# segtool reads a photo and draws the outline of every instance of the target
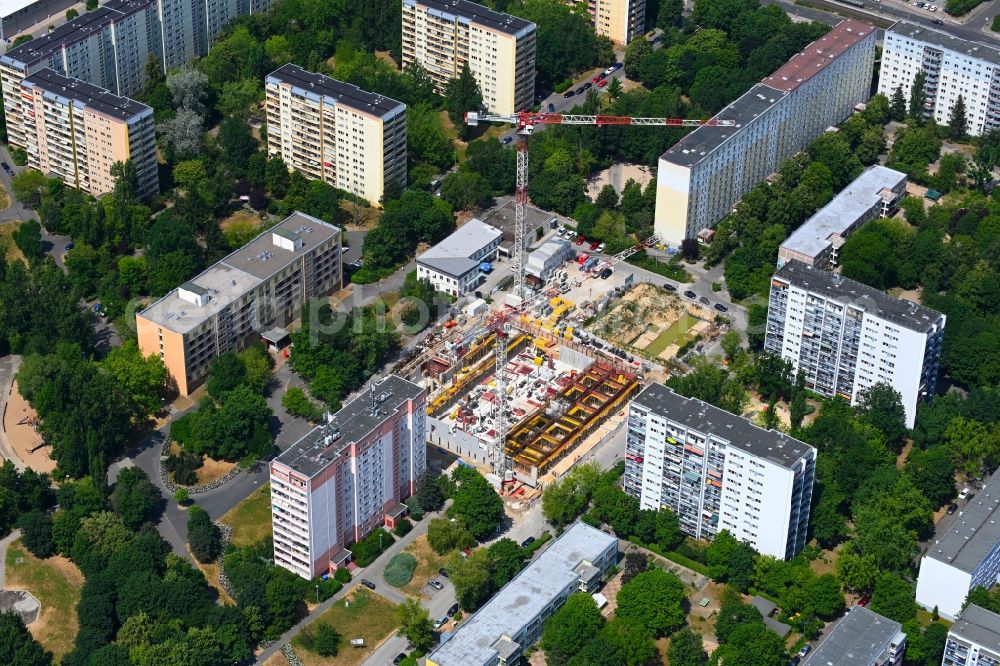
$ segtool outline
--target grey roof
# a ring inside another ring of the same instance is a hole
[[[695,398],[684,397],[662,384],[652,383],[633,399],[633,403],[690,428],[724,439],[733,447],[786,468],[790,468],[803,457],[815,454],[815,448],[779,431],[762,429],[748,420]]]
[[[390,375],[374,385],[375,407],[372,411],[372,396],[368,390],[360,393],[337,412],[329,424],[318,426],[296,442],[275,460],[310,479],[322,471],[347,448],[361,440],[391,417],[410,400],[417,398],[425,389],[396,375]]]
[[[504,204],[485,213],[479,219],[503,232],[504,241],[513,241],[516,211],[515,201],[509,200]],[[538,227],[542,226],[552,219],[558,219],[554,214],[546,212],[529,204],[525,206],[525,217],[529,237]]]
[[[452,21],[457,20],[464,23],[471,21],[499,32],[514,35],[522,34],[526,31],[533,30],[535,26],[532,22],[509,14],[499,12],[468,0],[404,0],[405,5],[426,7],[441,17]]]
[[[460,277],[478,268],[481,262],[471,258],[502,236],[500,230],[477,219],[473,218],[457,229],[450,235],[417,257],[417,262],[438,272],[455,277]]]
[[[492,663],[498,651],[495,645],[504,636],[514,638],[530,623],[541,615],[546,606],[568,588],[576,585],[580,577],[572,571],[582,560],[595,561],[610,547],[617,547],[617,538],[578,521],[567,530],[477,612],[455,630],[450,638],[427,657],[439,666],[473,666]],[[527,649],[528,645],[520,645],[521,650]]]
[[[922,305],[909,301],[896,298],[880,290],[831,272],[809,266],[797,260],[790,260],[775,273],[774,278],[783,280],[794,286],[819,294],[827,298],[863,310],[868,313],[908,329],[925,333],[937,325],[944,326],[944,315]]]
[[[877,658],[885,652],[893,638],[900,633],[901,625],[864,607],[852,606],[835,628],[812,654],[804,661],[802,666],[871,666]]]
[[[181,299],[175,289],[149,306],[139,314],[163,327],[181,334],[188,332],[283,269],[289,264],[340,233],[339,227],[297,211],[274,227],[263,232],[254,239],[193,278],[188,282],[210,291],[209,303],[201,308]],[[302,249],[294,252],[278,247],[273,241],[273,234],[281,229],[299,234],[303,239]]]
[[[989,650],[996,656],[1000,657],[1000,615],[971,603],[961,614],[950,630],[949,635],[967,643],[974,643]]]
[[[151,107],[126,97],[116,95],[105,89],[79,79],[66,77],[49,68],[44,68],[22,80],[21,87],[36,87],[46,92],[46,96],[53,97],[62,104],[75,103],[97,113],[127,122],[142,116],[150,116],[153,112]]]
[[[818,211],[782,243],[782,247],[810,257],[817,257],[831,245],[830,238],[834,235],[842,235],[863,216],[881,201],[883,190],[893,188],[906,181],[906,174],[876,164],[866,170],[825,206]]]
[[[738,134],[743,128],[769,110],[789,93],[759,83],[714,116],[717,119],[735,121],[736,126],[711,126],[703,125],[688,134],[662,155],[660,159],[683,166],[693,166]]]
[[[899,21],[886,32],[919,41],[938,48],[956,52],[996,65],[1000,65],[1000,50],[990,44],[962,39],[930,27],[915,24],[904,21]]]
[[[927,551],[925,555],[970,574],[980,565],[983,560],[1000,542],[1000,480],[1000,474],[994,474],[979,493],[966,506],[947,532],[936,541]]]
[[[321,74],[310,72],[296,65],[289,63],[277,69],[266,77],[266,83],[286,83],[301,91],[302,95],[311,95],[317,100],[322,96],[330,99],[335,103],[385,119],[399,115],[405,112],[406,107],[403,103],[383,95],[366,91],[352,84],[346,83]]]

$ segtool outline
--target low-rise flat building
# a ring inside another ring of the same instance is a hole
[[[481,283],[483,276],[481,265],[495,260],[502,240],[502,232],[494,227],[477,219],[471,219],[436,245],[417,257],[417,278],[429,280],[436,290],[459,297],[474,290]]]
[[[913,302],[899,299],[859,282],[792,260],[784,264],[772,277],[765,336],[765,350],[791,362],[795,373],[803,371],[806,387],[824,396],[841,395],[856,405],[863,390],[879,383],[886,383],[899,392],[906,414],[906,427],[913,428],[918,403],[935,391],[946,319],[945,315]]]
[[[875,164],[866,170],[827,204],[796,230],[779,247],[778,268],[793,259],[817,268],[828,269],[837,265],[839,251],[849,235],[872,219],[889,217],[895,210],[898,202],[905,194],[907,177],[904,173]]]
[[[403,103],[320,74],[309,72],[294,64],[286,64],[265,77],[268,156],[281,158],[291,170],[298,171],[310,179],[317,179],[364,198],[374,205],[380,205],[386,186],[393,183],[404,186],[407,180],[406,107]]]
[[[479,86],[485,108],[496,114],[510,114],[531,108],[535,94],[535,24],[509,14],[498,12],[469,0],[402,0],[402,64],[419,63],[434,82],[438,92],[443,93],[449,81],[458,77],[466,63]]]
[[[759,428],[747,420],[699,400],[682,396],[661,384],[651,384],[632,400],[628,409],[624,490],[639,500],[641,510],[669,509],[677,514],[682,532],[694,538],[711,540],[720,530],[727,530],[737,538],[754,546],[759,553],[783,559],[792,559],[805,546],[815,471],[816,449],[781,432]]]
[[[935,540],[921,559],[916,592],[916,602],[929,611],[936,608],[941,617],[951,620],[958,618],[969,591],[975,587],[991,588],[996,584],[1000,573],[1000,475],[994,474],[984,487],[963,509],[948,531],[942,536],[935,536]]]
[[[562,238],[552,238],[528,255],[525,267],[525,274],[536,277],[543,282],[547,281],[555,271],[562,267],[566,261],[574,256],[573,247],[569,240]]]
[[[812,654],[806,657],[801,666],[899,666],[902,662],[906,644],[906,635],[902,630],[900,624],[864,607],[855,605],[851,607],[841,620]]]
[[[961,614],[948,633],[941,666],[1000,666],[1000,615],[971,603]]]
[[[428,655],[427,666],[495,666],[520,663],[524,651],[539,640],[545,620],[561,607],[568,597],[575,592],[594,593],[604,574],[617,560],[618,538],[578,521],[568,529],[479,610],[461,624],[443,644]]]
[[[152,108],[128,98],[114,95],[106,90],[80,80],[67,78],[46,67],[21,81],[21,112],[26,121],[24,135],[29,166],[49,175],[61,178],[66,184],[97,196],[112,190],[116,181],[110,170],[115,163],[131,160],[136,172],[138,196],[145,198],[158,194],[157,156]]]
[[[277,225],[136,314],[138,343],[144,355],[155,354],[163,360],[181,395],[187,395],[205,380],[211,359],[230,351],[235,351],[260,338],[262,332],[290,321],[297,315],[306,299],[327,294],[342,287],[341,229],[302,212],[295,212]]]
[[[401,501],[415,492],[416,484],[426,467],[426,393],[423,388],[395,375],[390,375],[350,401],[339,411],[284,452],[270,464],[272,522],[275,563],[307,579],[333,572],[350,561],[349,545],[362,539],[375,529],[399,516],[402,510]]]

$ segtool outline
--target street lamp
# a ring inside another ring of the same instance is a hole
[[[317,584],[315,585],[316,591],[316,602],[318,605],[319,601],[319,584]]]

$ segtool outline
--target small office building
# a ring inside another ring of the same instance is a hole
[[[503,234],[500,230],[477,219],[472,219],[460,227],[452,234],[433,247],[417,257],[417,278],[429,280],[436,290],[459,297],[478,287],[484,274],[484,264],[491,264],[496,258]]]

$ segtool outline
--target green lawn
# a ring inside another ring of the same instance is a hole
[[[371,655],[380,643],[396,630],[397,626],[394,615],[394,606],[382,597],[357,585],[347,598],[339,600],[292,641],[293,647],[305,666],[353,666],[362,662]],[[303,646],[303,637],[312,634],[320,623],[331,625],[342,637],[338,655],[331,658],[325,658],[309,651]],[[355,648],[351,646],[350,639],[363,638],[365,643],[364,648]]]
[[[661,353],[669,346],[674,343],[681,344],[687,339],[689,329],[699,320],[683,314],[679,319],[672,324],[665,330],[642,351],[651,357],[656,357]]]
[[[269,484],[259,489],[237,505],[222,517],[221,521],[232,528],[232,543],[239,546],[254,544],[271,535],[272,531],[271,521],[270,488]]]
[[[85,580],[78,568],[66,558],[56,556],[41,560],[33,556],[22,545],[19,539],[8,548],[6,563],[6,588],[28,590],[42,603],[39,617],[29,628],[36,639],[59,659],[72,649],[79,626],[76,614],[76,606],[80,596],[79,591]]]

